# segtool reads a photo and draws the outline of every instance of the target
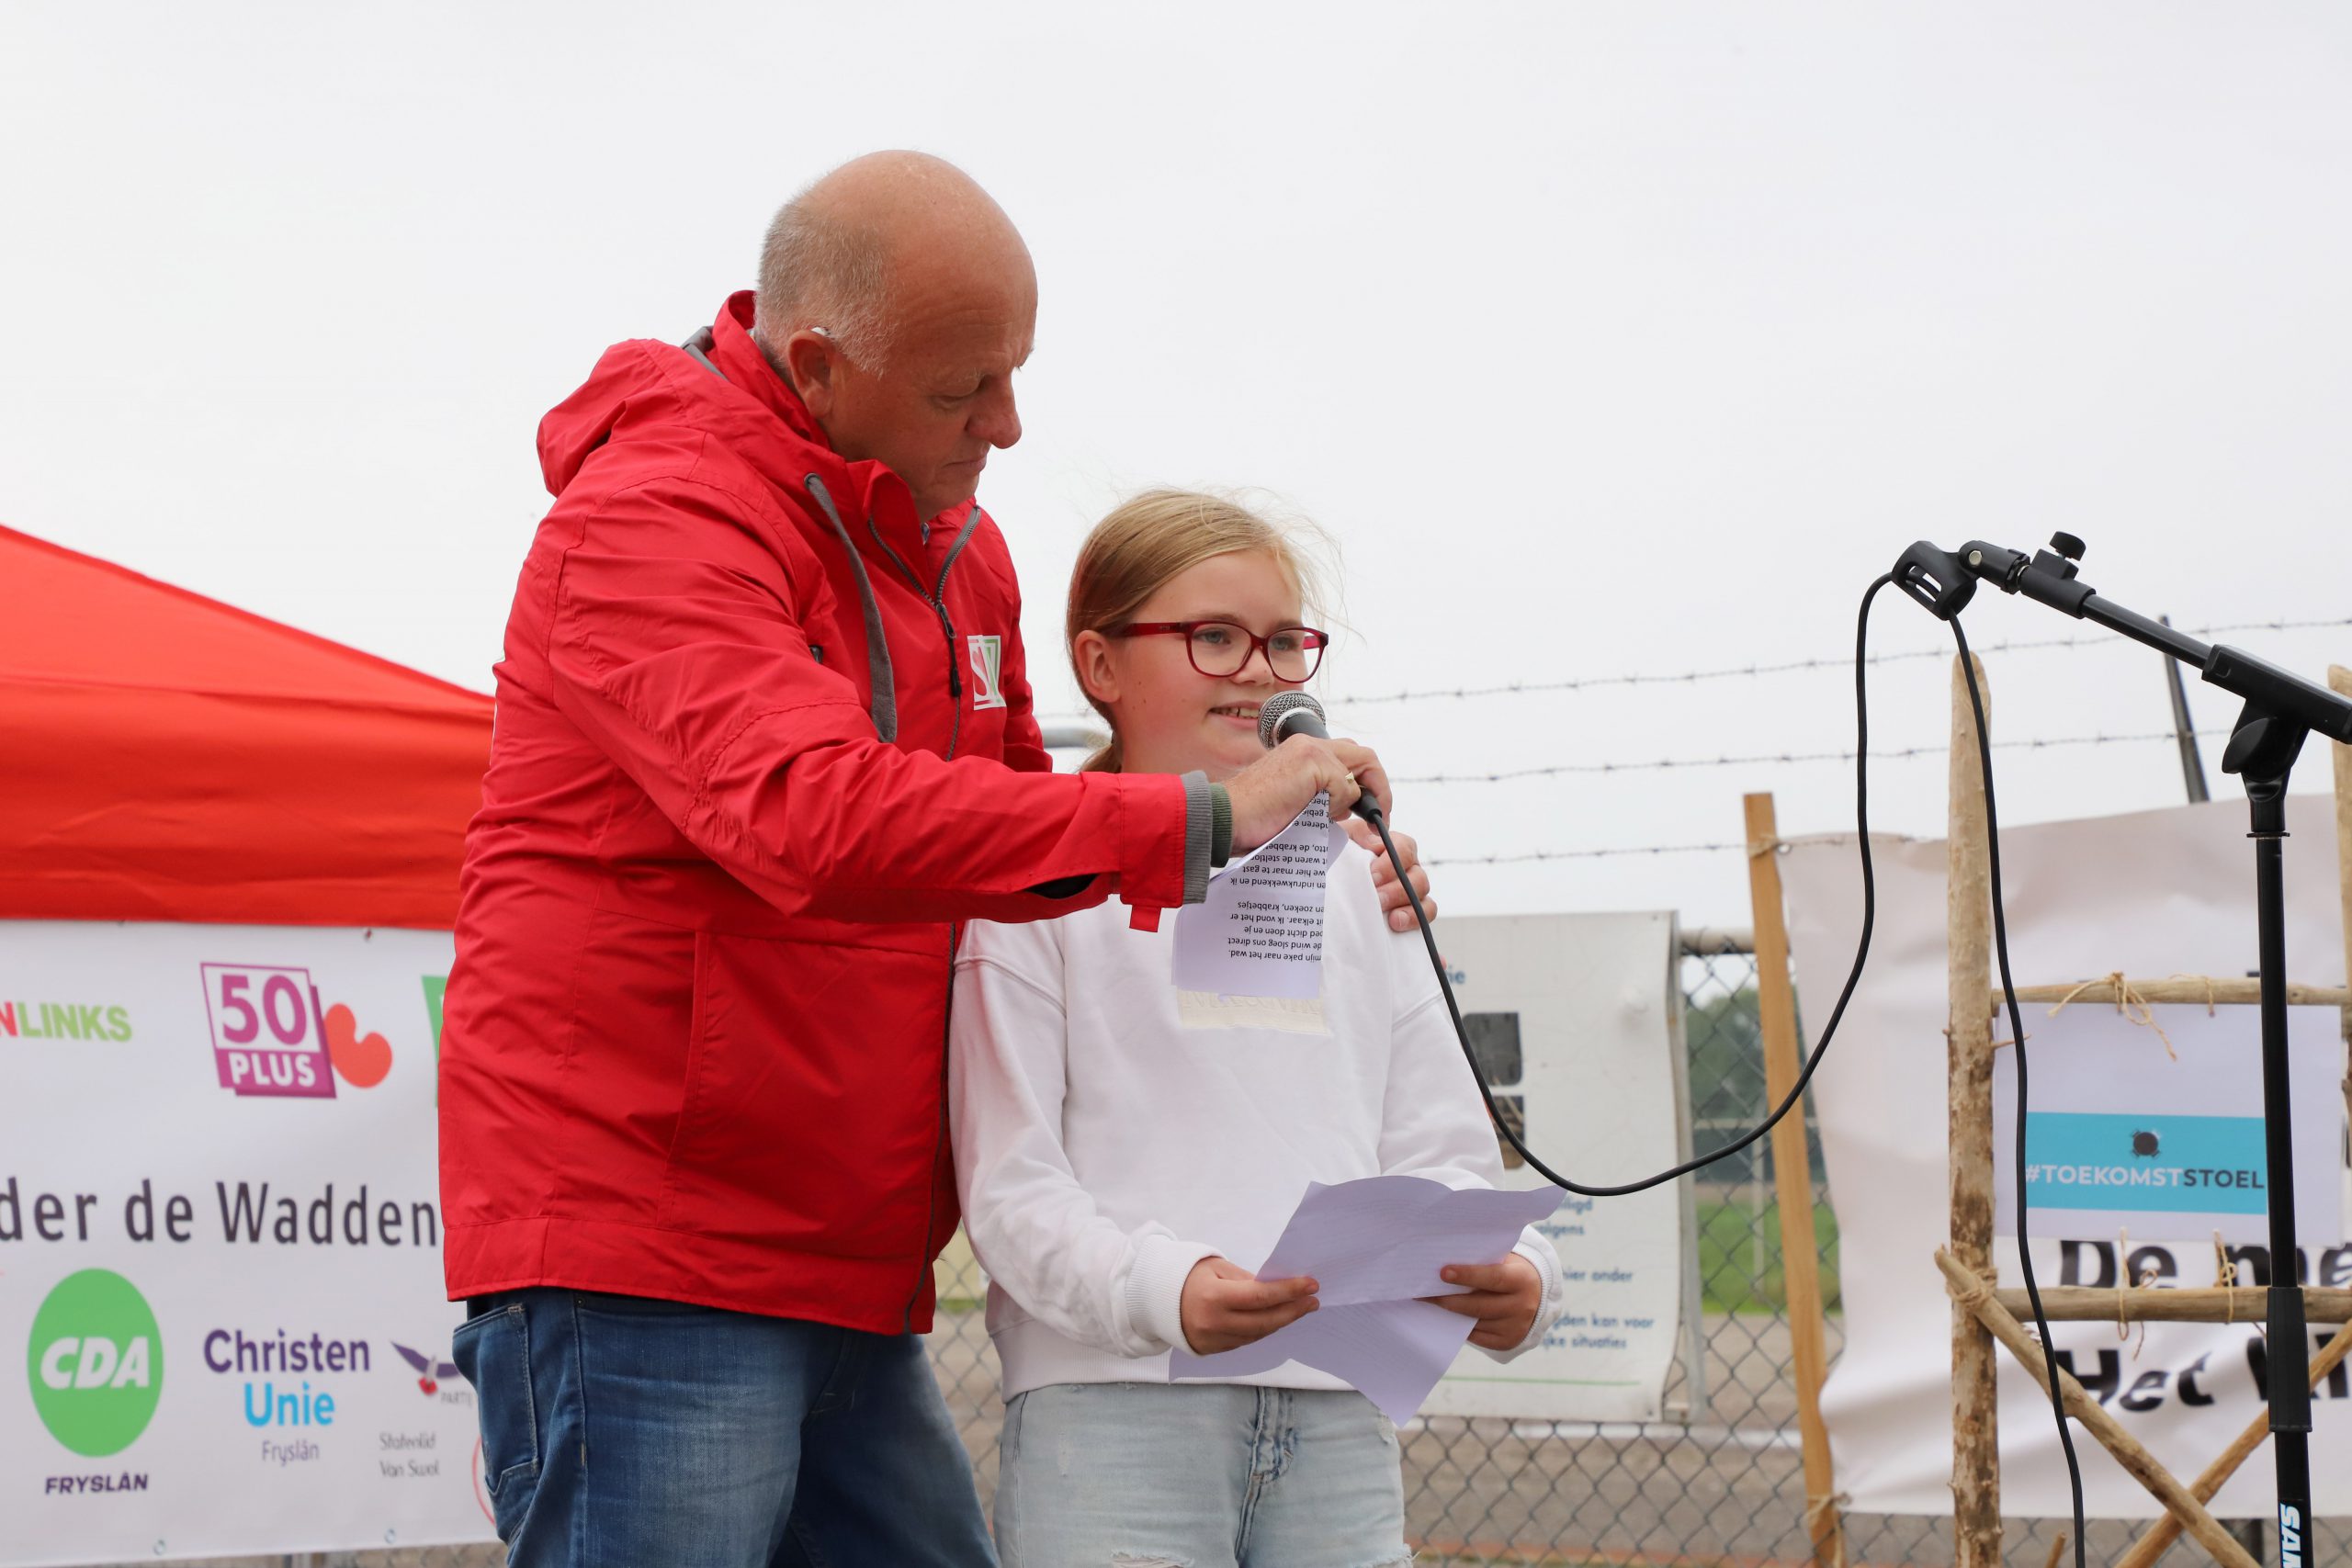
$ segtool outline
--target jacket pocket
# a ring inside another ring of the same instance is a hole
[[[695,933],[692,1030],[684,1097],[666,1178],[665,1224],[713,1236],[849,1258],[899,1258],[922,1250],[932,1221],[933,1161],[943,1157],[944,1034],[948,969],[942,927],[892,928],[910,946],[775,939],[706,931]]]
[[[529,1329],[526,1307],[519,1302],[467,1320],[454,1333],[451,1354],[458,1370],[476,1391],[482,1448],[481,1470],[484,1486],[492,1500],[495,1528],[502,1540],[512,1540],[528,1511],[540,1468],[538,1422],[531,1374]]]

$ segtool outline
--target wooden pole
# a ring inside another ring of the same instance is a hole
[[[1991,915],[1986,816],[1977,734],[1962,666],[1954,658],[1949,766],[1948,995],[1950,1251],[1977,1277],[1992,1277],[1994,1150],[1991,1087]],[[1992,1337],[1973,1313],[1954,1301],[1951,1327],[1955,1568],[1999,1568],[2003,1561],[1997,1439],[1997,1363]],[[1989,726],[1990,689],[1979,660],[1974,668]]]
[[[2233,1291],[2223,1288],[2148,1288],[2043,1287],[2040,1294],[2048,1321],[2150,1321],[2263,1324],[2267,1309],[2267,1288],[2245,1286]],[[2306,1321],[2320,1325],[2352,1321],[2352,1289],[2303,1288]],[[2030,1303],[2023,1289],[1996,1290],[1996,1300],[2011,1314],[2030,1315]]]
[[[1843,1568],[1845,1558],[1841,1515],[1836,1501],[1833,1461],[1819,1403],[1826,1360],[1809,1149],[1802,1101],[1770,1134],[1788,1314],[1791,1327],[1807,1503],[1805,1513],[1816,1568]],[[1790,976],[1774,798],[1765,792],[1744,796],[1762,1043],[1769,1100],[1776,1108],[1796,1085],[1800,1069],[1795,1011]]]
[[[2339,742],[2333,747],[2336,842],[2339,853],[2339,878],[2343,914],[2343,938],[2346,949],[2347,990],[2352,990],[2352,748]],[[2343,1085],[2348,1113],[2352,1113],[2352,999],[2347,999],[2342,1012],[2342,1032],[2346,1047],[2346,1071]],[[2331,689],[2352,697],[2352,668],[2333,664],[2328,671]]]
[[[2060,1393],[2066,1414],[2098,1439],[2119,1463],[2182,1521],[2188,1533],[2226,1568],[2260,1568],[2241,1544],[2102,1406],[2089,1397],[2070,1374],[2059,1368]],[[1940,1248],[1935,1259],[1947,1277],[1956,1306],[1979,1318],[2048,1393],[2041,1344],[1995,1300],[1989,1285]]]
[[[2268,1415],[2266,1407],[2241,1431],[2227,1449],[2189,1485],[2190,1494],[2201,1503],[2210,1503],[2220,1488],[2268,1436]],[[2180,1521],[2168,1512],[2157,1519],[2114,1568],[2151,1568],[2177,1540],[2182,1529]],[[2338,1331],[2311,1362],[2311,1383],[2314,1389],[2352,1350],[2352,1324]]]
[[[2123,981],[2129,1002],[2154,1005],[2235,1006],[2259,1004],[2259,981],[2252,978],[2176,976],[2155,979]],[[2115,1005],[2118,990],[2110,978],[2101,978],[2076,984],[2022,986],[2016,991],[2019,1005]],[[2321,987],[2290,983],[2286,988],[2288,1006],[2352,1006],[2352,990],[2337,987]],[[1996,1013],[2005,1005],[2006,993],[1996,986],[1988,995]]]

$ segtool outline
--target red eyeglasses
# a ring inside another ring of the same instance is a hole
[[[1221,620],[1151,623],[1133,623],[1108,628],[1106,635],[1122,638],[1140,636],[1170,635],[1184,637],[1190,663],[1199,672],[1215,678],[1239,675],[1255,653],[1263,653],[1273,678],[1287,684],[1302,684],[1314,675],[1329,640],[1326,632],[1306,626],[1286,626],[1261,637],[1238,625]]]

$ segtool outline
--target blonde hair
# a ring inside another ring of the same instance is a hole
[[[1306,607],[1321,599],[1321,573],[1300,540],[1309,536],[1326,555],[1333,549],[1328,536],[1304,520],[1275,521],[1226,495],[1159,488],[1136,495],[1102,518],[1082,544],[1073,569],[1066,612],[1065,639],[1080,693],[1112,730],[1110,742],[1086,760],[1081,772],[1120,772],[1121,742],[1110,710],[1089,693],[1077,662],[1075,642],[1081,631],[1106,631],[1128,619],[1169,581],[1206,559],[1231,553],[1262,552],[1272,557]]]

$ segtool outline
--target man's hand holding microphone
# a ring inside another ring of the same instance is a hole
[[[1329,737],[1319,703],[1304,692],[1285,692],[1267,699],[1260,710],[1260,738],[1270,748],[1266,755],[1225,782],[1232,818],[1232,847],[1237,854],[1257,847],[1281,833],[1317,793],[1329,793],[1332,818],[1344,820],[1349,835],[1375,856],[1374,886],[1392,930],[1411,931],[1414,922],[1406,891],[1370,818],[1385,816],[1392,792],[1385,771],[1373,750],[1351,740]],[[1425,909],[1435,918],[1427,874],[1418,863],[1417,843],[1408,835],[1391,832]]]

